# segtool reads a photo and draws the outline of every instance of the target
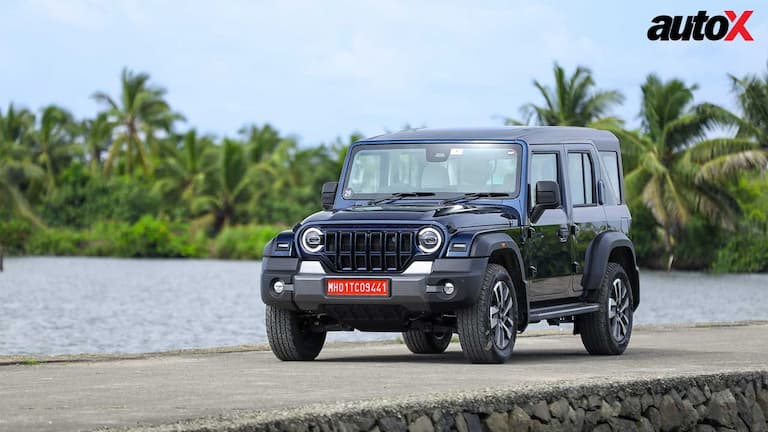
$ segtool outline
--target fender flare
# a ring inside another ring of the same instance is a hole
[[[498,232],[494,233],[483,233],[476,235],[472,242],[470,252],[470,256],[475,257],[491,257],[495,251],[510,251],[515,262],[509,264],[516,264],[518,268],[518,274],[523,286],[521,290],[516,290],[518,301],[518,307],[521,314],[518,327],[521,332],[527,327],[528,323],[529,304],[528,287],[523,257],[520,249],[516,242],[506,233]]]
[[[633,243],[623,232],[613,231],[609,231],[598,234],[592,241],[586,250],[586,254],[584,270],[581,280],[581,284],[584,289],[585,293],[597,289],[605,273],[612,252],[618,248],[623,248],[628,249],[631,255],[631,262],[627,264],[625,270],[628,274],[632,285],[634,309],[638,306],[640,298],[639,293],[639,270],[637,264]]]

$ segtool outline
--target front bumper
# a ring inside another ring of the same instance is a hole
[[[395,306],[408,312],[449,312],[473,304],[478,298],[487,264],[487,258],[460,258],[438,259],[434,261],[416,261],[403,273],[328,273],[318,261],[302,261],[297,258],[265,257],[262,264],[261,287],[261,300],[266,304],[288,309],[320,313],[338,306],[346,305]],[[386,297],[339,297],[326,295],[326,282],[328,278],[341,279],[389,279],[390,295]],[[455,292],[450,296],[445,294],[441,288],[447,280],[455,285]],[[279,294],[273,292],[272,283],[279,279],[285,283],[285,290]]]

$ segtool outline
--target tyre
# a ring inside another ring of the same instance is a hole
[[[625,351],[630,341],[633,323],[633,304],[632,291],[628,276],[622,266],[616,263],[608,263],[606,271],[598,289],[587,297],[589,301],[599,303],[600,308],[597,312],[577,316],[576,320],[584,347],[591,355],[619,355]]]
[[[429,332],[422,330],[415,329],[402,332],[402,336],[405,344],[412,353],[417,354],[439,354],[444,352],[450,344],[452,335],[449,331],[441,332]]]
[[[517,299],[513,282],[505,268],[496,264],[489,264],[486,270],[479,297],[475,304],[464,309],[457,311],[457,324],[460,343],[465,357],[474,363],[503,363],[511,356],[516,339],[517,319]]]
[[[276,357],[284,361],[306,361],[316,359],[324,344],[327,331],[318,332],[311,329],[309,319],[303,317],[296,312],[267,305],[266,310],[266,327],[269,345]]]

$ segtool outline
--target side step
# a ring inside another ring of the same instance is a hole
[[[529,314],[529,322],[533,322],[569,316],[591,313],[599,310],[599,303],[576,302],[567,304],[530,309]]]

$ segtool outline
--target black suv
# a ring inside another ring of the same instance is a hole
[[[416,354],[442,353],[449,345],[453,333],[457,333],[465,356],[475,363],[502,363],[511,356],[517,333],[525,330],[528,324],[545,320],[552,325],[572,322],[589,354],[620,355],[630,342],[634,312],[639,302],[639,274],[632,242],[628,237],[631,217],[625,202],[620,148],[616,137],[609,132],[575,127],[488,128],[484,129],[425,129],[404,131],[363,140],[351,145],[339,181],[322,186],[323,209],[267,243],[262,266],[261,296],[266,306],[267,335],[273,352],[280,360],[312,360],[320,353],[328,330],[400,331],[408,348]]]

